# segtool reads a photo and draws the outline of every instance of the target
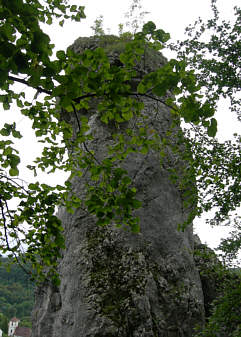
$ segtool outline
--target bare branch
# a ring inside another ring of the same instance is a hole
[[[4,207],[4,203],[3,205],[1,194],[0,197],[0,207],[3,221],[4,233],[5,238],[8,250],[9,252],[10,250],[13,254],[16,261],[23,271],[28,275],[29,275],[32,273],[26,269],[22,264],[19,259],[19,258],[14,251],[12,251],[12,250],[9,243],[7,229],[7,221],[5,216]],[[8,201],[4,200],[5,206],[7,210],[7,211],[12,223],[11,215],[10,212],[8,208],[7,202]]]
[[[12,76],[9,75],[8,78],[10,80],[21,83],[33,88],[34,89],[35,89],[40,93],[45,93],[49,95],[53,94],[52,93],[52,92],[41,87],[40,86],[34,87],[29,84],[28,81],[27,81],[23,79]]]

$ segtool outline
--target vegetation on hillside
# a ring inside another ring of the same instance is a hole
[[[1,258],[0,273],[0,310],[2,315],[0,319],[0,327],[4,332],[6,329],[6,324],[12,317],[16,317],[20,319],[22,326],[29,326],[31,319],[31,312],[33,307],[34,297],[34,285],[29,276],[22,269],[19,265],[15,263],[10,266],[10,262],[8,258]]]

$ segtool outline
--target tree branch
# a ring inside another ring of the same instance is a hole
[[[4,211],[4,207],[0,194],[0,207],[2,215],[4,231],[5,238],[8,250],[8,251],[12,251],[13,254],[18,264],[27,275],[29,275],[32,273],[26,269],[20,262],[18,256],[16,254],[11,248],[8,240],[7,227],[6,219]],[[7,211],[11,220],[11,218],[8,207],[6,200],[4,200]]]
[[[8,78],[10,80],[18,82],[26,85],[32,88],[37,90],[40,93],[45,93],[49,95],[53,94],[52,93],[52,92],[43,88],[38,86],[36,87],[31,86],[26,80],[12,76],[9,75]]]
[[[52,95],[52,92],[41,87],[33,87],[30,85],[29,85],[28,81],[24,80],[25,79],[17,78],[12,76],[8,76],[9,79],[17,82],[22,83],[35,89],[40,93],[45,93],[49,95]],[[169,105],[165,103],[167,102],[155,97],[148,94],[134,93],[124,93],[121,95],[134,96],[142,96],[147,97],[159,102],[172,109],[174,109],[175,108]],[[72,100],[76,103],[78,103],[82,100],[86,98],[95,97],[97,97],[97,94],[93,94],[89,93],[91,94],[86,94],[81,96],[74,99]]]
[[[171,109],[174,109],[175,111],[175,108],[169,105],[164,101],[158,98],[148,94],[143,94],[135,92],[131,93],[129,92],[125,92],[127,93],[123,93],[122,96],[142,96],[150,98],[156,101],[161,103]],[[97,94],[88,94],[81,96],[77,98],[73,99],[74,102],[79,103],[82,99],[92,97],[97,97]]]
[[[77,112],[75,107],[73,103],[72,104],[72,105],[74,112],[77,122],[79,130],[80,131],[81,131],[81,127]],[[84,147],[87,152],[91,155],[98,164],[100,164],[100,163],[96,157],[91,153],[87,147],[86,143],[84,141],[83,143]]]
[[[83,99],[91,97],[95,97],[98,95],[96,94],[87,94],[82,96],[81,96],[74,99],[72,100],[76,103],[78,103]]]

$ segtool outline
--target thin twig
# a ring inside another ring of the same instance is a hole
[[[45,93],[49,95],[52,95],[52,92],[41,87],[40,86],[34,87],[28,83],[29,82],[23,79],[12,76],[9,75],[8,78],[10,80],[18,82],[26,85],[33,88],[34,89],[35,89],[40,93]]]
[[[100,163],[98,159],[92,154],[94,153],[90,153],[92,152],[87,148],[87,146],[85,142],[83,142],[84,147],[87,152],[93,157],[96,162],[100,165]]]
[[[175,107],[169,105],[164,101],[154,96],[147,94],[143,94],[135,92],[131,93],[130,92],[126,92],[121,94],[123,96],[141,96],[153,99],[154,100],[161,103],[171,109],[177,110],[175,108]],[[77,98],[73,99],[74,102],[79,103],[82,99],[90,97],[97,97],[97,94],[88,94],[81,96]],[[106,94],[103,95],[106,96]]]
[[[171,109],[176,110],[175,107],[169,105],[164,101],[160,99],[155,97],[156,96],[152,96],[148,94],[134,93],[125,93],[125,94],[130,96],[134,95],[138,96],[142,96],[153,99],[154,100],[161,103]]]
[[[76,103],[78,103],[82,100],[86,98],[92,97],[96,97],[98,95],[96,94],[87,94],[83,95],[72,100]]]
[[[73,103],[71,103],[71,104],[73,108],[74,112],[77,122],[79,130],[80,131],[81,131],[81,127],[77,112],[76,113],[76,109]]]
[[[79,130],[80,131],[81,131],[81,127],[77,112],[75,107],[73,103],[72,104],[72,105],[74,112],[77,122]],[[87,147],[86,143],[84,141],[83,143],[84,147],[87,152],[91,155],[98,164],[100,164],[100,163],[97,158],[92,154],[94,153],[91,153]]]
[[[14,253],[10,247],[10,245],[8,239],[7,227],[5,214],[4,213],[4,206],[2,200],[0,195],[0,205],[3,221],[4,231],[7,247],[10,252],[11,250],[18,264],[23,271],[28,275],[32,274],[20,263],[20,262],[18,257],[15,252]],[[6,206],[8,211],[9,216],[11,217],[9,213],[8,207]],[[5,200],[5,206],[6,204],[7,206],[7,202]]]
[[[25,180],[18,178],[11,178],[5,175],[1,174],[0,173],[0,178],[4,178],[10,181],[16,185],[21,189],[25,191],[25,193],[30,194],[29,191],[28,191],[22,186],[15,181],[16,180],[20,180],[23,184],[23,182],[28,185],[28,184]]]
[[[1,195],[0,197],[0,205],[2,216],[4,228],[5,236],[6,241],[8,250],[10,250],[10,246],[8,240],[7,230],[6,219],[4,211],[4,204],[3,206]]]

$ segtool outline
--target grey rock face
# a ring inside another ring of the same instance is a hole
[[[135,153],[128,156],[122,164],[129,174],[137,191],[137,196],[144,206],[136,212],[140,219],[141,230],[138,235],[113,226],[97,227],[95,218],[80,209],[71,215],[64,209],[59,210],[59,216],[65,229],[66,247],[59,265],[61,284],[58,289],[46,284],[39,288],[36,294],[36,303],[33,315],[33,337],[182,337],[192,337],[196,325],[202,325],[204,320],[204,303],[201,282],[193,257],[193,247],[194,243],[191,225],[183,232],[177,229],[187,218],[188,212],[183,206],[183,198],[176,185],[170,180],[169,167],[185,167],[184,163],[170,151],[166,159],[160,164],[159,153],[151,149],[146,155]],[[161,138],[172,124],[172,118],[168,109],[151,99],[144,99],[146,119],[143,123],[158,131]],[[89,148],[95,150],[95,154],[98,159],[103,159],[110,141],[111,129],[101,122],[95,112],[96,102],[94,99],[91,105],[92,115],[90,119],[91,131],[95,139],[87,144]],[[85,184],[89,179],[88,172],[83,178],[74,178],[72,182],[74,191],[82,197],[85,193]],[[95,40],[77,40],[73,48],[79,52],[84,49],[86,43],[95,46]],[[155,62],[162,64],[164,58],[159,54]],[[70,121],[75,129],[77,123],[69,116]]]

